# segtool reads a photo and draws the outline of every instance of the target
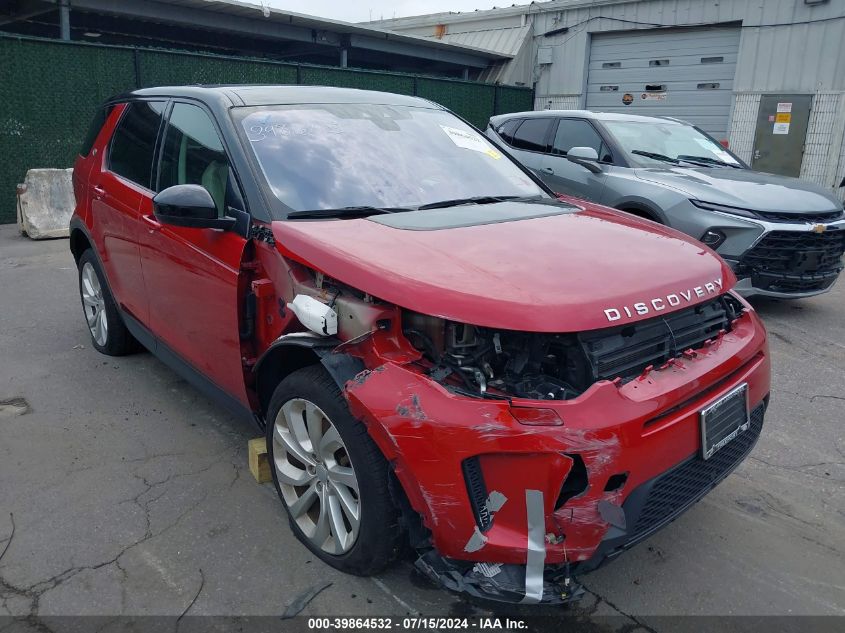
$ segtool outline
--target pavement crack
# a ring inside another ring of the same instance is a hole
[[[240,478],[241,470],[240,466],[236,463],[232,461],[232,466],[234,470],[234,476],[232,480],[229,485],[230,491],[236,484]]]
[[[200,583],[196,593],[193,598],[177,619],[177,632],[178,630],[178,624],[182,619],[194,605],[201,593],[204,587],[205,581],[205,577],[202,568],[199,568],[200,579]]]
[[[817,394],[812,396],[811,395],[810,400],[812,401],[818,398],[823,398],[841,400],[845,401],[845,397],[833,395],[823,394]]]
[[[16,525],[14,519],[14,514],[10,512],[9,514],[11,525],[11,532],[8,538],[4,540],[7,542],[4,547],[2,552],[0,552],[0,562],[2,559],[8,550],[11,544],[15,534],[16,529]]]
[[[791,466],[772,463],[754,455],[750,455],[749,459],[763,464],[772,468],[800,473],[812,477],[822,479],[826,481],[837,480],[827,476],[807,471],[806,469],[828,466],[845,466],[845,463],[833,461],[829,462],[821,462]]]
[[[119,559],[115,560],[115,565],[121,573],[120,592],[121,590],[121,613],[127,613],[127,592],[126,588],[128,581],[128,572],[121,564]]]
[[[281,616],[281,620],[290,619],[297,615],[318,595],[327,588],[334,584],[329,581],[324,581],[307,589],[292,600]]]
[[[625,612],[619,607],[608,599],[594,591],[582,583],[582,585],[587,593],[591,594],[596,598],[597,602],[593,611],[595,611],[598,607],[599,602],[603,602],[620,614],[629,619],[637,625],[650,633],[657,633],[656,629],[648,625],[636,616]]]

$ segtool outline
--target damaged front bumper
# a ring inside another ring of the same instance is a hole
[[[416,566],[427,576],[454,591],[507,602],[560,604],[577,599],[582,591],[571,575],[593,569],[674,519],[723,478],[745,457],[760,431],[756,426],[740,435],[728,463],[700,459],[699,410],[743,382],[748,385],[748,402],[761,419],[769,389],[769,362],[765,331],[755,313],[745,312],[729,332],[691,356],[625,383],[600,381],[572,400],[538,401],[480,399],[454,393],[428,377],[413,364],[385,363],[347,383],[346,394],[352,413],[366,424],[370,434],[392,466],[409,502],[431,535]],[[688,473],[698,484],[681,498],[652,497],[652,491],[671,487],[671,473]]]
[[[509,603],[524,603],[560,605],[579,600],[585,593],[584,588],[572,578],[570,565],[546,566],[537,566],[495,563],[466,563],[446,559],[432,549],[422,553],[415,563],[416,568],[433,582],[449,590],[483,599]]]

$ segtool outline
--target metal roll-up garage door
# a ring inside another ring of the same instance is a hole
[[[591,45],[586,104],[588,110],[626,113],[650,116],[668,116],[680,118],[697,125],[718,140],[726,139],[730,113],[733,86],[740,36],[739,26],[699,29],[645,30],[593,34]]]

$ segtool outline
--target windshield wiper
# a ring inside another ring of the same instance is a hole
[[[630,153],[643,156],[657,160],[673,164],[677,164],[680,162],[678,160],[663,154],[648,151],[635,149],[630,151],[632,152]]]
[[[632,150],[631,153],[647,157],[658,161],[667,162],[671,164],[678,165],[682,162],[684,162],[700,166],[712,167],[714,163],[708,161],[711,160],[697,157],[680,155],[676,159],[663,154],[641,150]],[[719,162],[720,166],[723,163]]]
[[[695,161],[704,163],[711,165],[725,166],[735,168],[741,168],[741,165],[730,163],[710,157],[690,155],[678,155],[678,160]]]
[[[421,210],[445,208],[469,204],[491,204],[504,201],[520,199],[525,199],[520,196],[510,195],[508,196],[479,196],[446,200],[420,205],[417,209]]]
[[[409,207],[380,207],[365,205],[330,209],[324,209],[292,211],[287,215],[287,219],[315,219],[338,218],[356,218],[367,217],[371,215],[386,214],[404,212],[414,210]]]

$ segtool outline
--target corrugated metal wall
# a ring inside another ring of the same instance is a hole
[[[534,104],[534,110],[568,110],[580,108],[581,98],[579,93],[574,95],[545,95],[542,97],[535,97]]]
[[[15,188],[28,169],[44,167],[70,167],[96,107],[112,95],[143,86],[206,83],[279,83],[342,86],[417,95],[442,104],[483,129],[492,114],[529,110],[533,106],[532,89],[395,73],[290,64],[184,52],[126,48],[13,37],[0,35],[0,86],[5,87],[0,105],[0,223],[15,221]]]
[[[726,139],[733,94],[732,89],[741,30],[735,27],[668,29],[593,34],[587,80],[586,109],[647,116],[672,116],[691,122],[719,140]],[[626,105],[622,98],[626,93],[634,99]]]
[[[841,183],[845,182],[845,143],[840,144],[840,150],[838,155],[837,166],[835,173],[835,186],[837,186]],[[838,194],[841,200],[845,201],[845,188],[837,188]]]
[[[829,160],[836,160],[836,156],[830,157],[831,144],[838,112],[841,106],[842,95],[837,93],[817,93],[814,97],[804,147],[804,153],[800,177],[804,179],[823,185],[829,184],[828,180],[833,178],[833,173],[829,173]]]
[[[676,26],[730,23],[742,23],[742,34],[735,86],[737,92],[753,91],[814,92],[818,90],[836,91],[845,89],[845,48],[840,43],[845,40],[845,20],[835,19],[845,14],[845,2],[837,0],[814,6],[807,5],[801,0],[650,0],[607,2],[581,2],[549,2],[527,13],[533,27],[536,46],[550,46],[553,50],[553,63],[547,68],[541,68],[536,89],[537,94],[578,94],[583,90],[590,35],[601,32],[652,29],[658,24]],[[567,31],[548,37],[542,34],[566,27]],[[794,25],[806,21],[816,21],[812,24]]]
[[[744,161],[750,164],[752,156],[756,122],[760,101],[760,93],[751,93],[736,95],[731,118],[731,124],[729,135],[731,150]]]

